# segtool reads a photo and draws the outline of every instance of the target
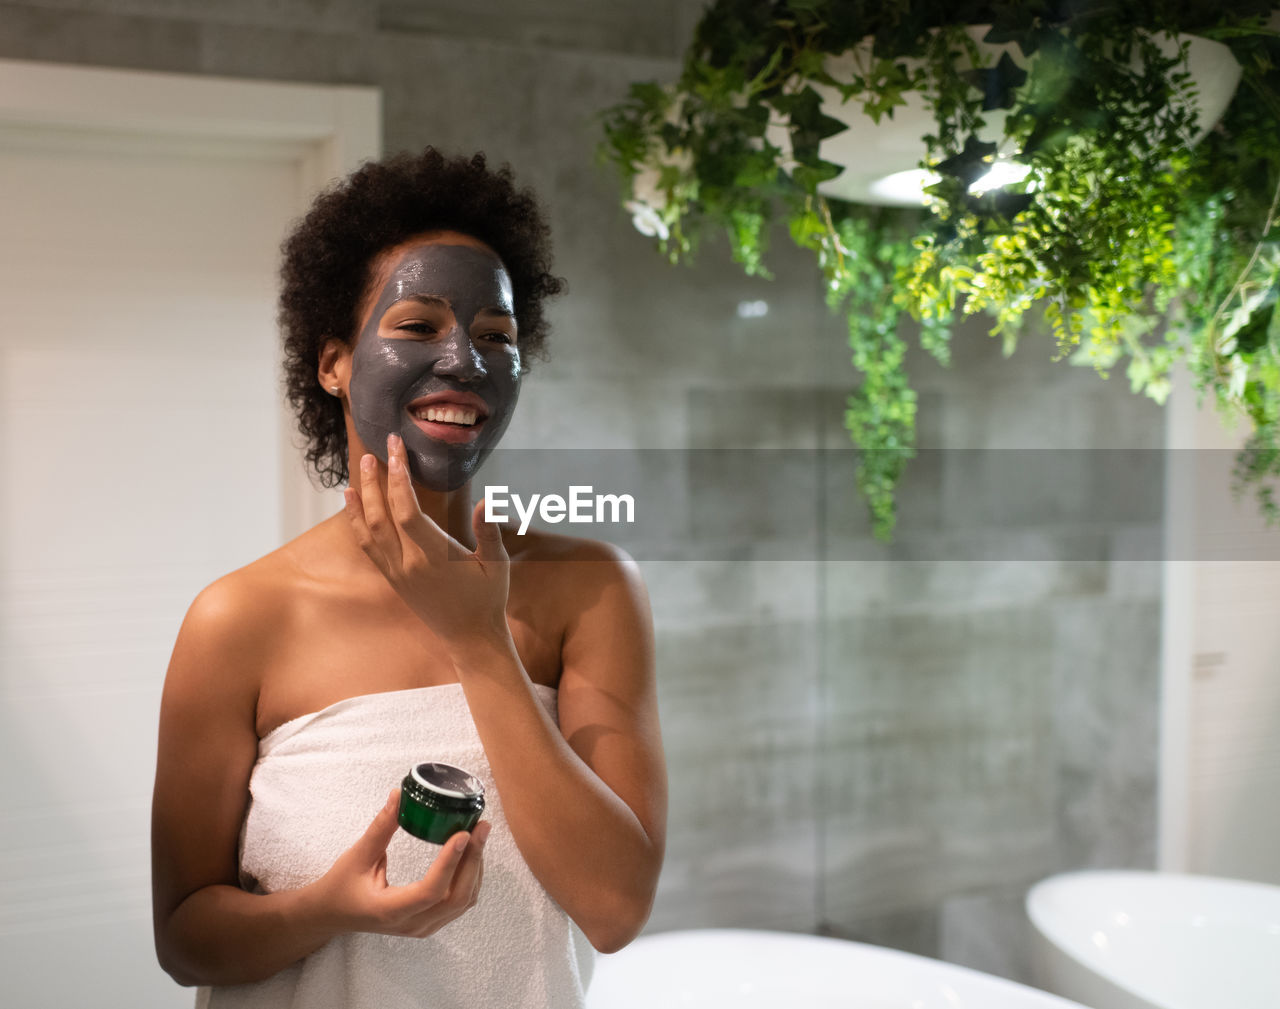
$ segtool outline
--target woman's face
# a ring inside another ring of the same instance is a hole
[[[386,253],[365,300],[372,303],[353,353],[349,395],[353,424],[366,449],[385,462],[387,435],[397,432],[404,441],[414,481],[439,492],[457,489],[470,479],[501,437],[511,417],[520,389],[521,367],[511,281],[499,257],[484,243],[456,232],[439,232],[409,240]]]

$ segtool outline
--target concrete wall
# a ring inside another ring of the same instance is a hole
[[[637,79],[671,79],[700,5],[690,0],[493,4],[483,17],[461,2],[113,0],[42,0],[0,4],[0,56],[232,76],[377,85],[383,89],[388,150],[434,145],[508,160],[547,200],[569,295],[556,306],[552,356],[530,379],[510,443],[532,447],[664,449],[671,460],[670,533],[641,552],[658,622],[662,709],[672,782],[670,850],[651,929],[735,924],[832,933],[936,955],[1015,977],[1026,977],[1021,894],[1034,879],[1067,867],[1153,865],[1160,572],[1148,547],[1160,524],[1158,477],[1129,455],[1111,472],[1098,449],[1160,447],[1162,416],[1123,385],[1052,361],[1051,341],[1030,339],[1008,362],[978,329],[964,332],[951,370],[915,359],[924,448],[905,485],[902,534],[891,549],[872,541],[851,486],[852,462],[841,426],[842,397],[855,380],[838,321],[827,318],[809,261],[777,241],[773,283],[745,278],[712,246],[694,269],[670,269],[618,210],[615,180],[593,164],[597,114]],[[744,488],[743,470],[693,464],[685,449],[761,448],[770,480]],[[739,319],[739,302],[767,300],[767,316]]]

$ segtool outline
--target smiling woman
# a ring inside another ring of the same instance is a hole
[[[359,407],[353,410],[356,432],[386,462],[386,438],[395,432],[405,439],[414,480],[437,491],[454,490],[472,476],[505,431],[517,401],[521,372],[511,281],[493,250],[456,232],[439,232],[410,239],[383,257],[388,276],[362,330],[351,363],[352,394]],[[337,380],[333,364],[347,344],[330,339],[321,355],[321,380]],[[441,453],[440,441],[456,447]]]
[[[522,355],[545,337],[540,301],[561,286],[549,273],[546,231],[532,195],[514,188],[508,171],[489,172],[482,157],[451,161],[429,151],[367,166],[320,199],[286,245],[282,309],[290,392],[315,470],[332,482],[357,473],[340,512],[269,555],[216,581],[195,599],[175,643],[162,703],[153,817],[153,895],[157,953],[166,970],[210,1006],[582,1006],[594,948],[616,950],[637,935],[649,914],[665,840],[665,777],[656,715],[651,618],[634,562],[607,544],[500,527],[472,503],[470,480],[512,419],[524,370]],[[484,795],[483,820],[435,845],[397,829],[397,785],[409,768],[452,765]]]

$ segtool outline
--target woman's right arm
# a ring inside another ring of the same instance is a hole
[[[429,935],[474,905],[482,873],[481,856],[488,825],[454,837],[421,880],[400,888],[386,883],[386,848],[397,828],[394,792],[360,839],[340,857],[322,878],[300,889],[264,895],[247,893],[238,884],[238,838],[248,799],[248,780],[257,755],[256,706],[261,673],[280,628],[268,594],[256,592],[245,576],[230,576],[209,587],[192,603],[175,645],[162,696],[152,823],[153,924],[159,964],[182,985],[223,985],[261,980],[298,961],[338,934],[360,931],[413,936]]]

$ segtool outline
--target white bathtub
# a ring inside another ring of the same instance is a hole
[[[599,958],[587,998],[587,1009],[953,1009],[1081,1009],[1080,1005],[1022,985],[936,960],[857,942],[788,933],[745,930],[688,930],[642,936],[619,953]]]
[[[1277,1009],[1280,1005],[1280,887],[1209,877],[1147,872],[1089,871],[1053,876],[1030,889],[1025,904],[1032,923],[1037,984],[1100,1009]]]

